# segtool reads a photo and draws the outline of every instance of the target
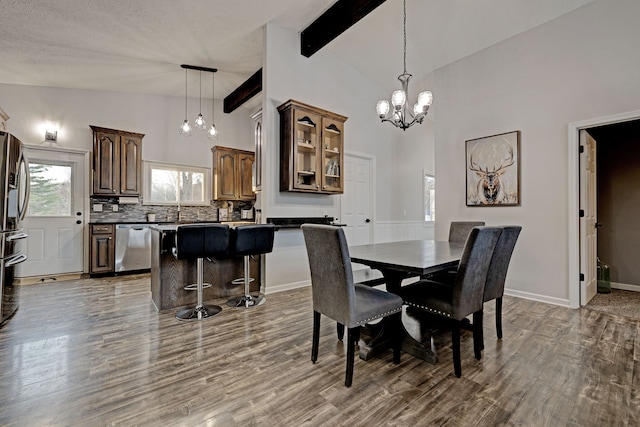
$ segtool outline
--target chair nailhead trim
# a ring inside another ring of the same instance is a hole
[[[418,304],[417,304],[410,302],[405,301],[405,304],[422,309],[423,310],[445,317],[451,317],[450,313],[445,312],[425,306]]]
[[[373,317],[364,320],[358,321],[357,326],[363,325],[373,320],[393,314],[397,313],[401,311],[401,307],[400,309],[389,311]]]

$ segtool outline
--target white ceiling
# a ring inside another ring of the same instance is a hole
[[[262,66],[262,28],[266,22],[274,21],[284,27],[301,31],[326,10],[336,0],[107,0],[99,1],[77,0],[1,0],[0,17],[0,82],[4,83],[184,96],[184,70],[178,66],[183,63],[220,69],[215,78],[215,98],[221,100]],[[564,14],[594,0],[407,0],[407,68],[417,79],[436,69]],[[402,0],[387,0],[385,3],[325,47],[390,93],[396,86],[395,78],[402,72]],[[211,75],[203,72],[203,97],[211,98]],[[197,96],[198,72],[189,73],[190,96]]]

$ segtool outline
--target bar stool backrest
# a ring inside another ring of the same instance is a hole
[[[230,229],[228,225],[224,224],[191,224],[178,226],[176,230],[176,242],[174,254],[178,260],[187,259],[192,259],[208,257],[224,257],[229,253],[230,233]]]
[[[260,224],[258,225],[252,225],[238,226],[231,230],[231,238],[230,253],[234,256],[240,256],[257,255],[272,252],[275,232],[275,226],[272,224]]]

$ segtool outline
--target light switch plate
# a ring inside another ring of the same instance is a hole
[[[103,205],[101,204],[94,204],[93,207],[93,211],[96,212],[102,212],[103,210]]]
[[[114,212],[118,212],[119,208],[119,205],[115,204],[113,205],[112,206],[112,211]]]

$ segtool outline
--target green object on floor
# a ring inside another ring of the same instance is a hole
[[[609,265],[605,264],[597,257],[597,293],[611,293],[610,274],[610,269]]]

